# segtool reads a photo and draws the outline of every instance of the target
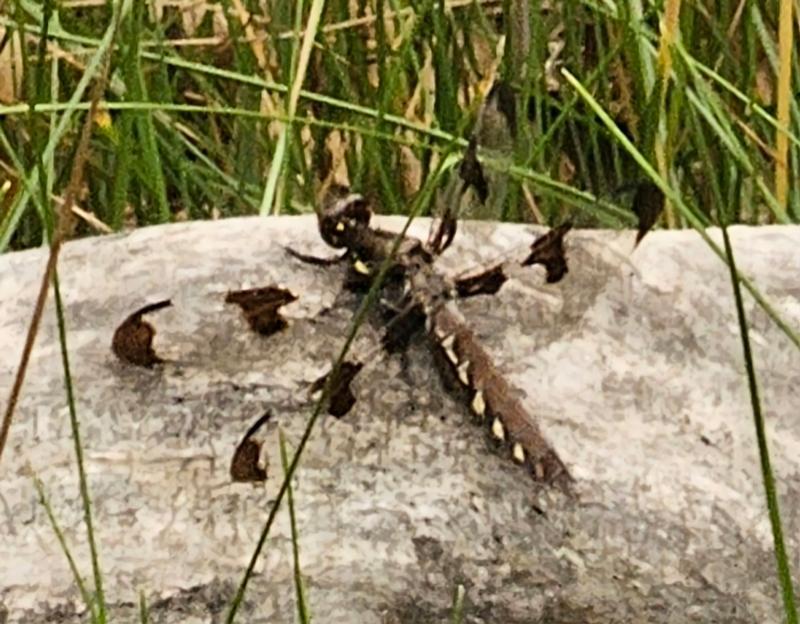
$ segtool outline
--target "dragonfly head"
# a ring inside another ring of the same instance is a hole
[[[322,202],[322,208],[318,215],[320,234],[327,244],[336,248],[350,247],[358,232],[369,226],[372,212],[367,201],[362,195],[350,192],[348,188],[341,186],[334,186],[329,189]]]

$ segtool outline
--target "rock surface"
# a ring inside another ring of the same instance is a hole
[[[634,232],[576,231],[566,238],[570,272],[560,284],[546,285],[540,267],[518,273],[496,296],[470,299],[462,308],[578,480],[576,501],[535,487],[444,390],[422,340],[405,355],[376,359],[377,321],[362,328],[353,353],[371,361],[354,384],[359,403],[345,419],[321,418],[304,453],[294,491],[302,567],[312,614],[319,623],[449,622],[453,592],[461,584],[466,592],[463,622],[551,623],[664,622],[778,622],[783,619],[736,317],[727,270],[694,232],[654,232],[631,254]],[[65,302],[71,365],[111,621],[136,621],[140,591],[147,598],[152,622],[219,622],[240,579],[282,478],[277,442],[279,427],[296,447],[312,409],[307,387],[325,371],[343,342],[357,299],[341,291],[341,269],[303,265],[287,257],[281,245],[330,256],[309,216],[171,225],[68,243],[58,268]],[[87,620],[78,591],[32,482],[39,476],[88,585],[91,578],[51,296],[0,470],[0,622],[76,622]],[[797,394],[799,352],[748,296],[746,302],[792,569],[800,569],[800,424]],[[795,330],[800,329],[800,227],[736,228],[731,231],[739,264]],[[46,256],[39,250],[0,256],[0,397],[8,396]],[[288,512],[283,509],[262,553],[238,622],[292,622],[296,619]],[[155,350],[168,363],[148,371],[117,362],[109,347],[115,327],[136,307],[168,297],[175,305],[148,317],[156,329]],[[291,326],[269,339],[251,333],[239,309],[223,302],[227,290],[281,283],[300,297],[285,310]],[[527,226],[467,223],[440,262],[444,270],[457,271],[531,241]],[[264,433],[270,475],[264,485],[230,483],[229,463],[242,433],[268,408],[275,412]],[[420,220],[411,230],[423,236],[428,224]]]

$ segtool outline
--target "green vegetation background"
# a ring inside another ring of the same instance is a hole
[[[778,9],[773,3],[719,2],[713,15],[703,5],[684,3],[670,32],[669,4],[484,1],[328,0],[320,9],[312,45],[298,75],[299,44],[313,9],[311,2],[229,0],[209,3],[134,2],[117,23],[111,2],[76,0],[41,4],[19,0],[7,4],[0,18],[3,78],[0,136],[0,250],[40,245],[47,202],[62,200],[76,152],[82,110],[88,109],[88,87],[108,66],[78,201],[78,234],[174,221],[254,214],[309,212],[317,202],[319,189],[334,179],[370,197],[379,212],[407,214],[411,201],[445,149],[464,149],[482,101],[493,84],[501,81],[515,88],[516,125],[508,147],[480,151],[485,166],[511,173],[506,194],[479,216],[507,220],[554,222],[568,216],[581,226],[630,227],[636,222],[629,211],[634,185],[649,176],[636,157],[644,159],[681,198],[691,217],[669,201],[662,227],[715,224],[723,211],[731,223],[795,222],[800,216],[800,196],[794,187],[776,194],[777,181]],[[797,180],[797,103],[790,97],[787,178]],[[46,192],[36,192],[40,170],[46,179]],[[593,103],[608,114],[609,124],[595,112]],[[293,107],[289,90],[301,86]],[[581,84],[589,99],[574,87],[571,80]]]

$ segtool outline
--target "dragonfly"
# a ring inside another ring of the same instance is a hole
[[[474,297],[493,297],[517,269],[538,265],[544,266],[546,283],[553,284],[567,277],[568,267],[564,241],[573,226],[569,220],[535,237],[522,253],[451,276],[437,268],[436,261],[448,248],[456,236],[463,196],[471,190],[481,203],[486,201],[490,187],[478,157],[479,124],[472,136],[455,175],[445,187],[440,215],[434,220],[426,240],[372,226],[373,208],[364,196],[336,183],[327,188],[316,214],[319,234],[327,245],[343,252],[331,258],[320,258],[286,247],[287,253],[296,260],[330,270],[336,265],[345,265],[344,288],[365,292],[381,274],[386,277],[379,287],[385,320],[380,350],[390,353],[404,352],[415,335],[425,336],[434,354],[434,362],[447,387],[462,400],[477,424],[538,484],[570,491],[573,479],[565,463],[542,432],[536,413],[519,397],[524,395],[502,374],[459,308],[459,301]],[[287,288],[271,285],[228,293],[225,302],[239,306],[252,330],[267,337],[287,327],[281,309],[298,298]],[[153,329],[142,316],[170,305],[169,300],[149,304],[130,315],[115,333],[113,349],[118,358],[149,368],[162,362],[152,349]],[[350,385],[366,363],[376,361],[374,352],[361,360],[345,360],[334,379],[329,373],[316,380],[308,390],[312,396],[330,385],[326,408],[333,417],[344,418],[358,401]],[[261,446],[253,437],[271,415],[269,411],[250,427],[236,450],[230,467],[233,480],[265,481],[267,473],[257,465]],[[636,245],[654,224],[664,200],[656,186],[641,185],[633,209],[641,221]],[[509,95],[500,88],[487,98],[487,105],[507,103]]]
[[[324,201],[318,220],[320,235],[327,244],[346,252],[332,261],[291,253],[300,260],[317,264],[346,262],[350,270],[345,282],[352,287],[367,287],[380,265],[388,261],[384,306],[393,312],[385,329],[382,345],[390,352],[403,348],[417,331],[426,335],[433,349],[437,366],[450,387],[463,397],[476,420],[484,425],[494,439],[507,448],[511,459],[526,468],[536,482],[566,488],[572,479],[564,463],[543,435],[535,415],[527,409],[509,383],[499,371],[458,308],[458,299],[495,294],[507,280],[507,267],[514,260],[505,260],[458,278],[451,278],[436,269],[435,260],[453,241],[457,224],[450,213],[434,223],[427,242],[371,226],[372,211],[364,196],[335,187]],[[560,281],[567,272],[563,239],[572,226],[567,222],[534,240],[525,257],[516,262],[521,266],[544,265],[549,283]],[[333,382],[333,404],[342,404],[341,393],[350,398],[349,382],[361,367],[360,363],[347,362],[344,373]],[[315,388],[320,389],[323,380],[319,380]]]

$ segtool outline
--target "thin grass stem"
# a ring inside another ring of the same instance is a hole
[[[289,514],[292,542],[292,550],[294,573],[294,577],[296,600],[299,621],[303,624],[308,624],[311,618],[309,612],[299,558],[299,541],[293,495],[293,489],[290,483],[287,489],[287,505]],[[285,476],[289,466],[286,440],[282,430],[279,430],[279,436],[280,452],[282,465]]]
[[[87,610],[91,615],[92,622],[96,622],[99,617],[95,608],[95,603],[87,589],[70,550],[65,537],[55,516],[51,505],[46,495],[42,481],[38,477],[34,477],[34,484],[39,498],[39,502],[45,510],[52,529],[67,561],[74,580],[78,588]]]
[[[798,617],[795,603],[792,577],[784,541],[774,475],[771,467],[766,432],[759,394],[744,305],[733,251],[725,220],[721,219],[721,226],[725,252],[728,262],[735,301],[751,403],[758,448],[762,478],[772,533],[778,576],[787,624],[798,624]]]
[[[244,598],[247,586],[275,519],[277,512],[290,484],[323,406],[330,396],[334,380],[338,378],[345,357],[368,313],[377,298],[381,285],[384,281],[392,265],[393,259],[412,221],[431,200],[435,186],[446,164],[453,165],[448,160],[449,152],[440,160],[435,173],[428,177],[425,185],[416,198],[410,215],[400,233],[396,237],[390,252],[382,264],[370,288],[353,317],[347,337],[337,357],[320,396],[310,417],[263,528],[249,563],[230,606],[226,619],[227,624],[232,624]],[[451,145],[451,150],[455,150],[455,145]]]

